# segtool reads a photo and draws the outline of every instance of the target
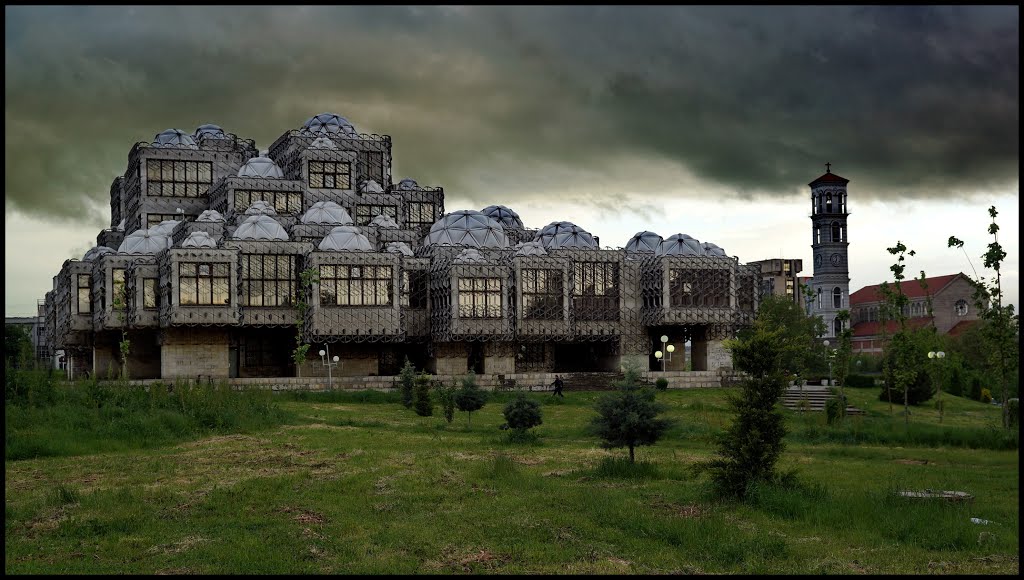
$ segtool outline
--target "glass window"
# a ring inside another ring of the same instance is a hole
[[[522,269],[520,281],[523,305],[524,319],[553,320],[559,320],[564,317],[563,271],[559,269]]]
[[[158,309],[159,305],[158,303],[157,282],[158,282],[156,278],[143,278],[143,308],[149,310]]]
[[[833,323],[834,327],[833,329],[834,333],[834,336],[838,336],[842,333],[843,329],[843,323],[840,319],[836,318]]]
[[[375,216],[380,215],[384,215],[397,222],[397,206],[391,205],[359,204],[356,207],[356,212],[355,221],[356,225],[366,225],[370,223]]]
[[[573,306],[577,320],[619,320],[619,273],[618,264],[613,262],[575,262],[573,272]]]
[[[350,163],[346,162],[322,161],[309,161],[309,186],[312,188],[325,188],[350,189]]]
[[[191,221],[195,219],[196,215],[190,214],[146,214],[146,227],[150,228],[158,225],[162,222],[171,220],[178,221],[184,220]]]
[[[833,291],[833,308],[842,308],[842,292],[839,287],[835,287]]]
[[[392,306],[393,266],[367,266],[337,265],[337,266],[320,266],[320,298],[322,306]]]
[[[125,293],[125,268],[112,268],[112,301],[113,309],[118,310],[122,310],[126,308],[126,303],[127,297]]]
[[[264,201],[273,207],[278,214],[297,214],[302,212],[302,194],[297,192],[254,190],[234,190],[234,211],[244,213],[255,201]]]
[[[358,159],[359,173],[363,178],[375,180],[379,185],[384,183],[383,153],[370,151],[358,151]]]
[[[436,213],[437,209],[435,203],[425,202],[410,202],[407,204],[408,218],[408,228],[414,229],[425,226],[430,226],[438,220]]]
[[[228,264],[194,263],[180,263],[179,268],[179,302],[181,306],[196,305],[223,305],[230,304],[230,285]]]
[[[427,293],[428,279],[426,271],[412,270],[403,270],[402,278],[401,306],[407,307],[411,309],[425,309],[427,306]]]
[[[458,286],[459,318],[500,318],[502,314],[502,301],[501,282],[499,278],[458,278]]]
[[[146,172],[147,178],[147,195],[154,196],[198,197],[206,195],[212,182],[212,162],[196,161],[183,161],[148,159]]]
[[[842,241],[841,236],[841,229],[838,221],[833,221],[831,224],[831,242],[838,242]]]
[[[90,286],[91,276],[88,274],[77,274],[77,298],[78,314],[83,315],[87,315],[91,314],[91,297]]]
[[[694,307],[710,307],[721,308],[730,306],[730,270],[671,269],[669,275],[670,305],[677,308]],[[774,293],[774,280],[772,280],[771,293]]]
[[[240,257],[242,281],[242,306],[291,307],[297,291],[296,264],[297,257],[292,255],[274,255],[242,254]]]
[[[965,299],[958,299],[955,304],[955,314],[958,316],[965,316],[968,312],[968,305]]]

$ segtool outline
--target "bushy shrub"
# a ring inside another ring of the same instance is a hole
[[[854,388],[873,388],[875,385],[874,377],[865,375],[856,374],[852,374],[847,376],[845,384],[845,387]]]
[[[514,430],[523,431],[542,424],[542,414],[540,404],[533,400],[527,398],[523,395],[519,395],[518,397],[506,405],[503,412],[507,427]]]
[[[648,388],[626,387],[615,393],[601,397],[595,407],[598,415],[593,418],[589,428],[592,433],[603,439],[602,446],[606,448],[628,447],[630,464],[634,462],[634,450],[636,446],[653,445],[671,425],[670,421],[656,416],[666,410],[666,406],[655,402],[655,393]]]
[[[1008,425],[1012,428],[1019,427],[1020,412],[1019,405],[1019,398],[1012,398],[1007,400]]]
[[[970,380],[970,388],[968,394],[972,400],[981,400],[983,385],[982,377],[977,373],[972,373]]]
[[[982,388],[979,400],[984,403],[990,403],[992,400],[991,391],[987,388]]]
[[[456,406],[455,399],[457,391],[455,385],[449,386],[440,385],[435,390],[435,394],[439,405],[442,409],[444,417],[447,423],[451,423],[454,418],[454,414]]]
[[[917,370],[908,390],[907,404],[916,406],[929,400],[934,396],[935,390],[933,382],[929,374],[922,369]],[[894,380],[885,380],[885,384],[881,389],[879,396],[879,401],[888,402],[890,395],[893,403],[903,404],[904,400],[904,394],[902,390],[898,388]]]
[[[667,390],[668,386],[668,380],[662,377],[656,380],[655,385],[658,390]]]
[[[419,416],[426,417],[433,415],[433,402],[430,396],[430,379],[428,375],[421,373],[417,378],[415,382],[413,397],[413,409]]]
[[[828,400],[825,407],[827,424],[832,425],[842,418],[845,414],[847,403],[846,398],[837,394]]]
[[[399,389],[401,396],[402,404],[407,408],[411,408],[413,401],[413,392],[416,379],[415,369],[407,357],[398,377]]]
[[[965,372],[961,365],[954,363],[950,368],[948,376],[948,380],[945,386],[945,390],[950,394],[956,396],[962,396],[965,390],[966,377]]]
[[[471,418],[472,412],[480,409],[487,403],[487,393],[481,390],[475,382],[475,374],[471,373],[462,379],[462,387],[455,393],[454,402],[459,411],[467,412],[467,425],[471,429]]]

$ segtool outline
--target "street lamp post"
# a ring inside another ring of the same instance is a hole
[[[671,361],[673,353],[675,349],[674,345],[668,344],[667,345],[668,339],[667,335],[662,335],[660,338],[663,345],[663,349],[659,350],[654,353],[656,359],[660,361],[662,365],[662,372],[665,372],[665,361]]]
[[[320,350],[319,353],[322,359],[322,365],[327,366],[329,377],[329,388],[333,389],[332,367],[339,365],[339,358],[336,354],[332,360],[329,354],[329,345],[325,345],[326,350]]]
[[[936,381],[938,396],[939,420],[940,424],[943,421],[944,407],[941,395],[941,386],[942,378],[940,375]],[[945,357],[945,353],[941,351],[936,352],[931,350],[928,354],[929,359],[936,359],[940,361]],[[941,375],[941,365],[939,371]]]

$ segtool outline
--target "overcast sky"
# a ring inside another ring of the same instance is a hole
[[[171,126],[191,132],[202,123],[215,123],[266,148],[280,135],[316,113],[335,112],[350,119],[360,131],[392,135],[396,180],[406,176],[445,188],[447,211],[505,204],[518,212],[529,228],[569,219],[599,237],[603,246],[620,247],[638,230],[686,234],[717,244],[744,262],[775,257],[801,258],[811,276],[809,182],[824,172],[825,161],[849,183],[850,290],[890,279],[888,247],[901,240],[917,252],[907,271],[939,275],[982,268],[989,204],[998,206],[1001,242],[1009,254],[1002,276],[1010,301],[1019,303],[1019,7],[997,7],[480,7],[5,7],[5,315],[31,315],[66,258],[80,258],[110,221],[109,186],[124,171],[131,146]],[[945,247],[950,234],[966,240],[965,253]]]

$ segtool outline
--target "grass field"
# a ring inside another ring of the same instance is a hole
[[[705,479],[691,474],[690,465],[713,454],[715,435],[730,421],[724,389],[659,392],[677,423],[663,442],[637,450],[638,466],[622,463],[626,450],[604,450],[584,431],[598,393],[567,392],[564,402],[542,394],[544,421],[535,444],[507,444],[500,430],[503,393],[474,415],[470,430],[461,412],[449,426],[439,417],[424,419],[399,405],[397,394],[369,393],[277,394],[272,426],[258,420],[174,430],[134,439],[129,428],[29,459],[5,462],[5,573],[819,573],[1018,573],[1018,441],[998,428],[999,408],[948,396],[944,425],[940,426],[933,408],[912,409],[910,429],[904,426],[900,406],[892,417],[874,390],[846,390],[852,404],[868,411],[839,428],[825,427],[823,413],[787,414],[790,434],[780,467],[797,470],[800,486],[790,489],[764,487],[747,503],[721,503],[708,494]],[[897,499],[893,490],[966,490],[977,498],[968,504]],[[58,419],[41,414],[6,435],[23,438],[30,428],[54,438],[77,424],[58,412]],[[971,524],[972,516],[991,521],[988,525]]]

